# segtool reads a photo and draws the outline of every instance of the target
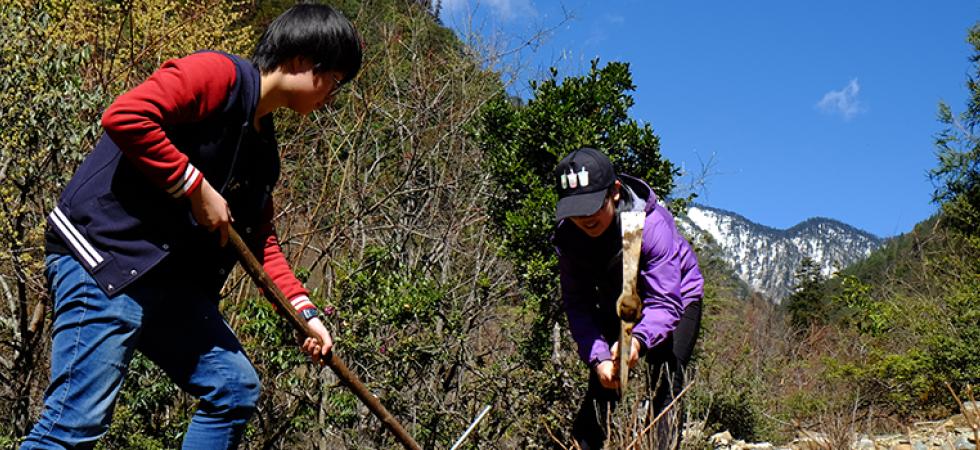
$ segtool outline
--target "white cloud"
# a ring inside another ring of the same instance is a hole
[[[860,90],[860,86],[856,78],[851,80],[845,87],[839,90],[832,90],[826,93],[819,102],[817,102],[816,107],[825,113],[841,115],[845,120],[849,120],[866,110],[865,106],[858,98]]]
[[[535,10],[532,4],[532,0],[443,0],[441,4],[442,10],[454,13],[462,11],[471,11],[488,7],[492,13],[501,19],[508,20],[515,18],[522,15],[533,15]]]

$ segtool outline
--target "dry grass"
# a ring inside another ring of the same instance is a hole
[[[628,390],[623,400],[615,410],[607,416],[605,426],[607,438],[605,448],[632,450],[652,450],[681,448],[693,450],[701,447],[701,442],[682,442],[683,419],[685,412],[683,407],[687,395],[693,386],[693,377],[663,411],[655,412],[652,406],[652,395],[658,386],[646,367],[639,367],[634,373],[633,388]],[[582,450],[574,439],[558,437],[547,425],[546,429],[554,444],[565,450]]]

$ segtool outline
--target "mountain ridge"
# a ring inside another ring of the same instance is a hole
[[[740,279],[775,303],[779,303],[791,294],[796,282],[795,272],[804,258],[809,257],[817,263],[825,276],[831,276],[837,271],[866,257],[875,249],[881,246],[884,240],[871,233],[835,219],[824,217],[811,217],[784,230],[760,224],[734,212],[701,204],[692,204],[686,214],[679,215],[679,222],[682,228],[696,239],[703,239],[704,234],[712,238],[703,245],[715,245],[723,259],[731,265]]]
[[[788,234],[799,228],[806,226],[814,222],[828,222],[848,229],[876,240],[883,241],[888,240],[872,233],[841,221],[833,218],[822,216],[812,216],[788,228],[782,229],[765,225],[755,222],[741,214],[736,212],[695,202],[689,205],[690,208],[695,208],[717,212],[729,216],[741,219],[755,227],[777,234]]]

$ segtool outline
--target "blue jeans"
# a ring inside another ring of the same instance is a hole
[[[183,449],[224,449],[237,447],[247,422],[255,409],[260,387],[258,376],[235,335],[220,316],[215,299],[173,279],[149,273],[118,295],[108,297],[79,263],[71,255],[49,255],[46,260],[46,273],[54,301],[54,320],[52,334],[51,380],[45,394],[43,412],[20,449],[93,449],[97,440],[108,430],[115,401],[134,351],[138,350],[160,367],[180,388],[199,399],[199,405],[183,440]]]

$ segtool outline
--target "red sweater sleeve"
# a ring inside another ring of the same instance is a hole
[[[177,198],[193,192],[200,184],[202,177],[200,171],[190,164],[187,156],[174,146],[164,131],[164,126],[200,121],[222,107],[236,78],[234,63],[226,56],[216,53],[197,53],[186,57],[167,61],[144,82],[117,98],[103,114],[102,125],[106,132],[128,158],[155,184]]]
[[[273,224],[274,208],[273,203],[270,199],[263,213],[264,222],[255,240],[261,240],[263,246],[261,261],[265,270],[297,311],[314,308],[314,304],[309,300],[308,293],[301,283],[295,276],[282,252]]]

